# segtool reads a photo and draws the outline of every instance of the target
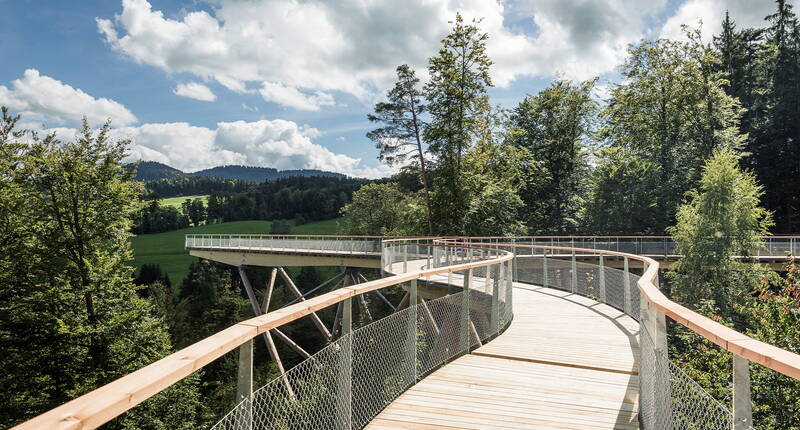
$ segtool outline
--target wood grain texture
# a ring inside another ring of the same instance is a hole
[[[409,389],[373,420],[367,428],[372,430],[405,429],[638,429],[637,323],[617,310],[585,298],[556,290],[516,283],[514,293],[514,321],[503,334],[469,354],[449,363]]]

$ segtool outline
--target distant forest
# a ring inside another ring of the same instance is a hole
[[[148,192],[144,197],[146,203],[136,216],[133,232],[137,234],[155,233],[174,230],[207,223],[249,220],[294,220],[297,226],[310,221],[328,220],[339,216],[341,208],[351,201],[353,192],[368,181],[362,179],[319,176],[294,176],[267,181],[259,184],[249,181],[201,177],[185,177],[145,182]],[[181,209],[160,205],[158,200],[164,196],[209,195],[207,206],[200,200],[186,200]]]
[[[190,173],[186,173],[182,171],[161,163],[153,161],[140,161],[137,166],[135,180],[140,181],[149,181],[193,177],[208,177],[258,182],[262,182],[273,179],[300,176],[306,177],[317,176],[342,178],[347,177],[343,174],[313,169],[279,170],[275,168],[233,165],[219,166]],[[134,167],[134,162],[125,166],[129,168]]]

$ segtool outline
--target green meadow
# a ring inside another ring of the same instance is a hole
[[[161,206],[169,206],[181,209],[183,202],[188,199],[193,200],[196,198],[201,198],[204,204],[207,204],[208,199],[208,195],[194,195],[192,196],[185,196],[175,197],[160,199],[159,202]]]
[[[271,221],[239,221],[218,224],[204,225],[168,232],[133,236],[131,240],[134,253],[134,259],[131,264],[138,268],[145,264],[159,264],[162,270],[167,273],[174,286],[178,286],[188,272],[188,267],[195,258],[184,249],[184,236],[188,234],[269,234]],[[314,222],[292,227],[292,234],[337,234],[337,219],[324,221]]]

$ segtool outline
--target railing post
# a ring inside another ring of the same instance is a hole
[[[341,399],[339,415],[341,418],[341,428],[348,430],[352,429],[352,378],[353,356],[352,345],[353,341],[352,336],[352,298],[349,297],[342,302],[341,335],[338,341],[340,346],[339,379],[338,377],[339,393]]]
[[[408,247],[409,247],[408,243],[407,243],[403,245],[403,273],[407,273],[408,272],[407,268],[408,258]]]
[[[745,358],[734,354],[733,359],[733,430],[744,430],[749,429],[753,424],[752,417],[751,384],[749,366],[749,361]]]
[[[571,292],[576,294],[577,288],[577,269],[576,254],[573,248],[571,258]]]
[[[460,336],[460,349],[464,354],[468,354],[470,350],[470,339],[469,332],[470,312],[469,307],[470,293],[470,289],[472,277],[472,269],[470,268],[465,272],[463,284],[462,297]]]
[[[543,252],[543,287],[548,287],[549,283],[548,274],[548,264],[547,255],[548,249],[544,249]]]
[[[410,281],[409,294],[409,308],[410,312],[409,331],[409,351],[407,351],[408,356],[413,363],[410,367],[412,384],[416,383],[418,377],[417,362],[417,341],[418,331],[417,327],[418,321],[418,307],[417,303],[418,297],[418,279],[414,279]]]
[[[600,300],[599,301],[606,304],[606,286],[605,273],[604,256],[601,252],[599,255],[599,290],[598,295]]]
[[[251,429],[253,424],[252,403],[251,397],[253,389],[253,338],[239,346],[239,357],[237,377],[237,391],[236,404],[244,403],[244,407],[242,411],[244,415],[242,418],[245,423],[245,429]]]
[[[623,270],[624,286],[624,298],[623,309],[626,315],[632,315],[631,306],[631,288],[630,281],[629,262],[628,257],[624,257],[624,266]]]
[[[511,262],[512,268],[512,281],[517,281],[518,279],[518,271],[517,252],[517,248],[515,245],[512,249],[513,253],[513,258]],[[516,244],[516,238],[513,243]]]
[[[499,291],[500,265],[498,264],[491,266],[487,266],[494,272],[491,278],[492,286],[491,299],[491,303],[490,326],[493,334],[499,333],[499,302],[498,297]]]

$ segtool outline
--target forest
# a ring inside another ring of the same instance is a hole
[[[285,178],[212,193],[207,206],[192,204],[174,212],[176,223],[220,222],[244,219],[327,219],[342,214],[342,233],[395,235],[670,234],[684,257],[664,275],[663,289],[671,298],[749,335],[797,353],[800,346],[800,281],[793,261],[784,273],[772,272],[745,258],[763,243],[763,234],[798,232],[800,195],[800,27],[789,3],[780,0],[762,28],[740,29],[728,16],[711,43],[704,43],[700,29],[686,28],[684,40],[646,39],[630,47],[618,84],[612,85],[606,98],[598,97],[596,79],[579,83],[557,78],[549,87],[506,109],[490,104],[491,62],[479,24],[456,17],[438,52],[430,56],[426,83],[407,65],[397,67],[397,83],[367,118],[377,126],[366,135],[378,145],[382,162],[402,167],[401,173],[386,181],[320,178]],[[233,269],[202,260],[193,263],[187,279],[175,286],[154,266],[134,274],[128,237],[159,209],[123,162],[130,141],[110,139],[108,125],[93,130],[86,120],[76,139],[65,142],[18,127],[19,117],[3,107],[0,127],[0,365],[0,426],[8,427],[72,399],[252,315]],[[235,393],[236,361],[229,354],[112,421],[106,428],[191,429],[208,426],[230,407]],[[719,400],[729,396],[730,357],[696,335],[671,324],[670,357]],[[800,428],[800,386],[761,369],[752,373],[756,423],[770,429]],[[313,352],[323,346],[303,321],[286,328],[291,337]],[[260,343],[256,343],[256,386],[277,374]],[[292,273],[301,285],[312,286],[330,274],[305,268]],[[264,285],[267,272],[248,268],[253,284]],[[279,295],[273,299],[273,310],[290,300]]]

